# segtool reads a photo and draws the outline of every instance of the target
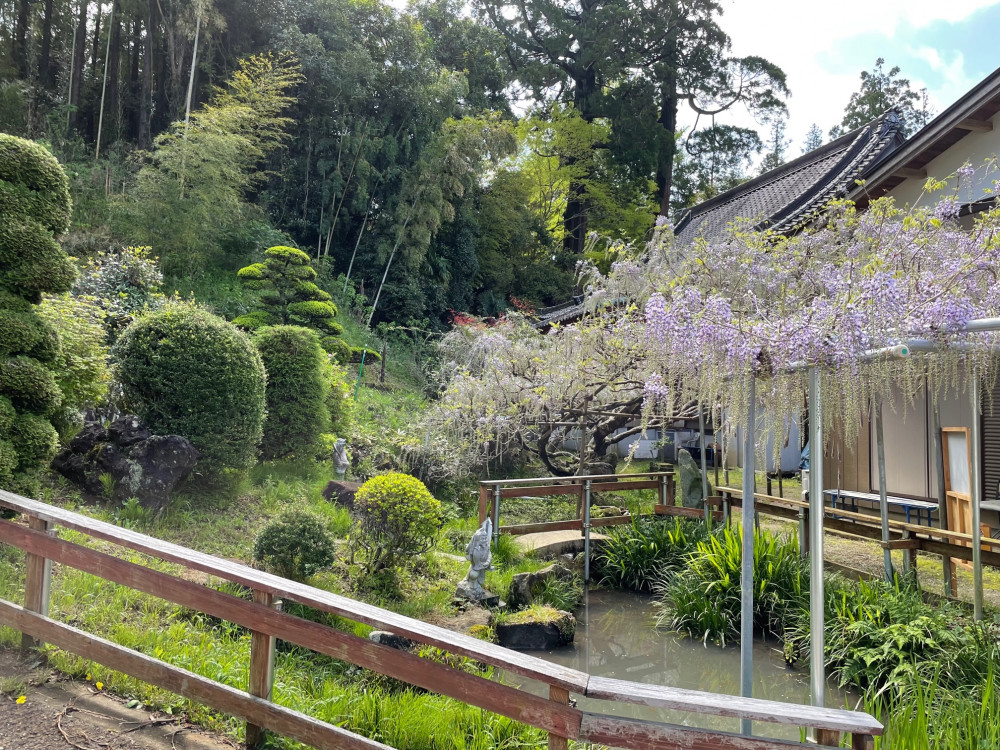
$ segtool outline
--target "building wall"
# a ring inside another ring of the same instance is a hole
[[[927,164],[926,171],[928,176],[941,179],[952,173],[967,162],[977,170],[971,185],[959,187],[958,198],[963,202],[984,198],[984,188],[993,188],[992,183],[998,176],[995,166],[992,170],[982,169],[984,161],[1000,154],[1000,113],[992,119],[994,129],[987,133],[972,132]],[[954,187],[954,179],[950,183],[946,193],[939,192],[931,194],[924,194],[924,179],[909,178],[889,192],[899,206],[923,206],[936,204],[944,194],[949,194]]]

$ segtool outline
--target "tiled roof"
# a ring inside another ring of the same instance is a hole
[[[710,241],[721,238],[731,223],[738,219],[748,219],[756,229],[771,229],[784,234],[793,233],[814,219],[829,201],[847,194],[864,175],[899,147],[903,143],[902,122],[896,112],[890,111],[870,123],[773,170],[689,209],[678,222],[675,233],[679,241],[686,244],[701,236]]]

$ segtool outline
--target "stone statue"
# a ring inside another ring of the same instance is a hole
[[[345,479],[347,470],[349,467],[349,460],[346,449],[346,440],[340,437],[335,443],[333,454],[333,460],[335,472],[337,479],[341,480]]]
[[[456,594],[460,597],[488,606],[494,606],[499,602],[499,598],[485,589],[484,585],[487,571],[492,569],[491,541],[493,529],[491,519],[487,518],[474,534],[465,549],[465,557],[470,563],[470,567],[463,581],[459,583]]]

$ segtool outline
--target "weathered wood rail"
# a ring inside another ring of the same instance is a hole
[[[801,727],[838,740],[840,732],[851,733],[853,749],[868,748],[883,726],[868,714],[701,692],[595,677],[341,596],[0,490],[0,505],[27,516],[27,525],[0,520],[0,541],[26,551],[24,607],[0,598],[0,623],[23,632],[25,646],[46,642],[247,721],[248,746],[258,745],[267,729],[321,749],[371,750],[387,746],[270,701],[276,637],[542,729],[549,734],[549,748],[565,750],[570,739],[628,748],[659,750],[758,750],[809,745],[586,712],[569,704],[571,693],[611,702],[635,704]],[[248,691],[221,684],[48,617],[48,590],[53,563],[85,571],[101,578],[246,627],[252,634]],[[546,698],[281,612],[278,602],[287,599],[407,637],[549,685]],[[92,538],[248,587],[253,591],[253,602],[58,537],[59,528],[76,530]]]

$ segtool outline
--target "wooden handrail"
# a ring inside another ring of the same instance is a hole
[[[104,579],[246,627],[259,636],[263,654],[250,669],[258,674],[255,695],[240,691],[83,632],[45,616],[43,599],[26,590],[26,608],[0,599],[0,623],[186,697],[248,720],[248,727],[270,729],[319,748],[376,749],[384,745],[269,702],[269,671],[262,660],[268,656],[268,640],[276,637],[540,728],[555,738],[600,741],[601,737],[617,737],[616,746],[627,748],[720,748],[808,747],[800,743],[766,741],[660,723],[587,714],[566,703],[570,692],[597,699],[669,707],[699,713],[792,724],[813,729],[854,732],[856,748],[883,730],[880,724],[866,714],[718,695],[596,677],[426,623],[75,513],[0,490],[0,505],[27,514],[33,528],[0,520],[0,541],[25,549],[28,559],[47,562],[40,568],[46,576],[52,561],[97,575]],[[271,605],[276,598],[286,598],[405,636],[550,685],[548,699],[282,612]],[[63,539],[45,531],[53,524],[249,587],[255,592],[254,602]],[[550,740],[551,747],[565,742]]]
[[[518,486],[533,483],[547,482],[555,484],[564,483],[573,483],[578,484],[584,481],[600,481],[604,480],[613,481],[626,481],[630,479],[644,477],[652,477],[673,476],[675,472],[642,472],[640,473],[597,475],[578,475],[562,477],[543,477],[495,480],[481,480],[478,484],[492,487],[497,485]]]

